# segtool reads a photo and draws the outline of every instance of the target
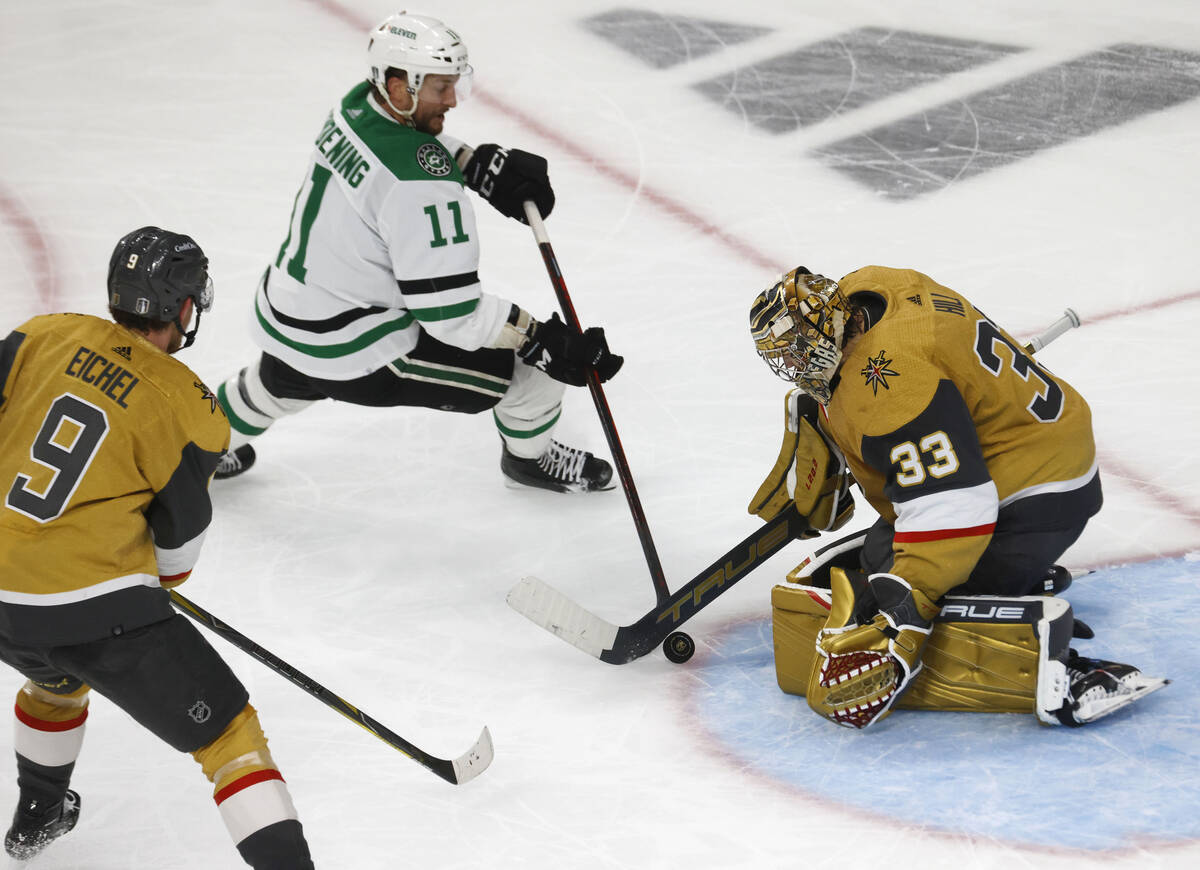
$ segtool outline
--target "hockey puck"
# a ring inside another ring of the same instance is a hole
[[[695,644],[693,640],[688,634],[681,632],[672,632],[665,640],[663,644],[663,652],[668,660],[677,664],[681,664],[689,660],[695,652]]]

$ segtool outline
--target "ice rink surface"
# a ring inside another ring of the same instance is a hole
[[[869,263],[916,268],[965,294],[1018,336],[1027,338],[1071,305],[1085,322],[1038,357],[1083,392],[1094,413],[1107,505],[1064,561],[1096,570],[1066,596],[1098,633],[1083,651],[1130,661],[1175,683],[1144,702],[1082,732],[1040,728],[1031,716],[900,713],[865,735],[834,728],[774,686],[768,592],[809,550],[795,542],[687,625],[700,651],[682,667],[656,653],[619,668],[591,660],[508,609],[505,592],[525,574],[540,576],[604,618],[628,624],[655,603],[648,573],[621,491],[576,498],[504,488],[491,420],[413,410],[318,406],[264,434],[253,472],[213,489],[218,513],[186,594],[417,745],[442,756],[462,753],[486,723],[495,738],[496,761],[477,781],[450,787],[220,640],[214,641],[249,688],[300,812],[319,868],[812,868],[904,863],[929,868],[1193,868],[1200,860],[1196,581],[1200,576],[1200,475],[1195,337],[1200,308],[1196,205],[1200,198],[1200,14],[1191,0],[1012,2],[835,2],[455,2],[412,7],[445,18],[469,43],[477,92],[450,115],[446,131],[471,143],[498,142],[546,155],[559,202],[547,226],[582,321],[603,326],[626,368],[605,388],[671,588],[677,588],[756,527],[744,507],[777,454],[782,387],[755,356],[744,325],[751,297],[798,263],[835,277]],[[364,73],[365,30],[395,8],[363,0],[0,1],[0,329],[51,309],[102,313],[107,256],[121,234],[149,222],[193,235],[210,257],[217,303],[184,360],[213,386],[257,356],[247,329],[255,280],[281,243],[311,142],[328,110]],[[79,827],[34,864],[36,868],[229,868],[240,866],[198,769],[96,697],[74,782],[85,802]],[[477,202],[485,287],[547,317],[556,303],[529,230]],[[565,441],[608,453],[587,392],[571,391],[558,435]],[[0,809],[14,802],[12,767],[0,777]]]

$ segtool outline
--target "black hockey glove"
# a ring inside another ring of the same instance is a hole
[[[537,323],[526,342],[517,352],[522,361],[543,371],[555,380],[574,386],[586,386],[588,373],[593,367],[602,383],[614,376],[623,365],[623,357],[609,352],[603,328],[592,327],[581,333],[571,329],[555,313],[550,320]]]
[[[468,187],[477,192],[502,214],[527,224],[523,203],[527,200],[533,200],[543,218],[549,217],[555,203],[555,196],[548,178],[548,164],[544,158],[518,149],[505,149],[495,144],[484,144],[475,149],[464,170],[464,176]]]

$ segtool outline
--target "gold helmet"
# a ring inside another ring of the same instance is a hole
[[[841,361],[844,330],[850,306],[836,282],[821,275],[814,275],[802,266],[784,274],[778,283],[755,298],[750,311],[750,327],[757,351],[775,374],[799,387],[823,405],[831,399],[831,381]]]

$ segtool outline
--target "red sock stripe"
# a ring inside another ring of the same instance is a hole
[[[214,794],[214,800],[218,806],[225,800],[244,789],[261,782],[275,780],[284,781],[280,772],[276,769],[265,769],[247,774],[237,779]]]
[[[69,720],[61,721],[50,721],[39,719],[24,711],[18,704],[14,707],[16,718],[25,725],[36,730],[46,732],[63,732],[77,728],[83,725],[88,715],[88,711],[86,707],[81,714]]]

